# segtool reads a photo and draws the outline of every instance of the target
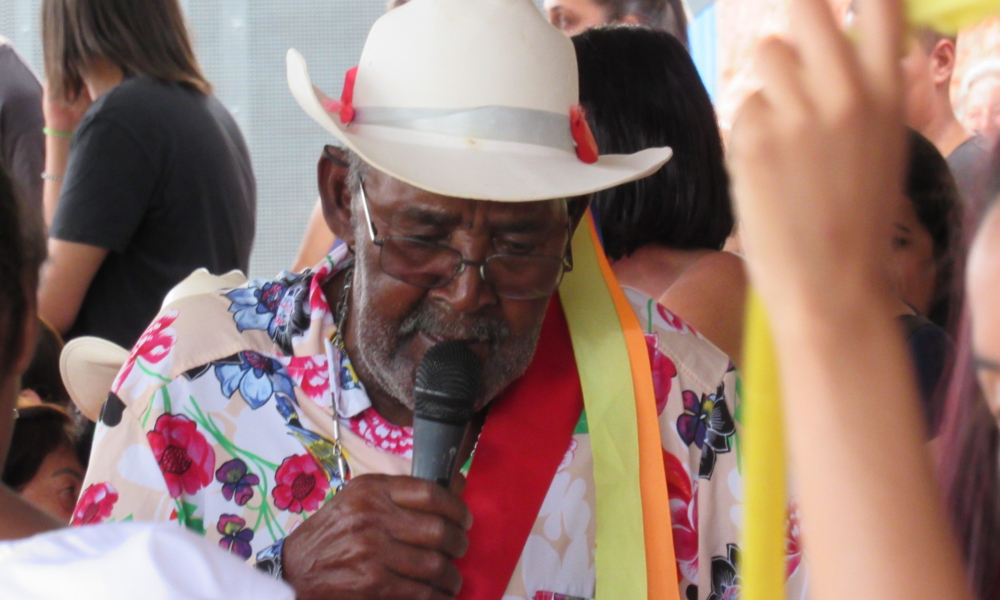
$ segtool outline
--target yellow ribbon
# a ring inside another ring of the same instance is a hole
[[[743,538],[741,599],[746,600],[781,600],[785,598],[785,542],[787,527],[784,432],[777,368],[767,317],[763,306],[755,291],[750,291],[746,316],[742,404],[744,419],[742,431],[745,500],[745,522]]]
[[[907,0],[907,6],[910,22],[915,25],[929,27],[937,31],[954,34],[965,28],[972,26],[993,15],[1000,13],[1000,2],[996,0]]]
[[[625,339],[613,299],[598,262],[598,250],[589,231],[589,219],[584,220],[573,240],[574,270],[566,275],[560,289],[560,298],[568,323],[582,388],[594,463],[596,507],[596,597],[602,600],[645,600],[647,596],[646,557],[640,479],[637,417],[631,367]]]

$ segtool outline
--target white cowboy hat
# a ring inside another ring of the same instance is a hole
[[[382,16],[370,31],[357,69],[349,72],[340,102],[331,99],[312,84],[304,58],[293,48],[287,53],[287,76],[290,90],[304,111],[371,166],[413,186],[444,196],[493,201],[527,201],[580,196],[648,176],[670,159],[671,148],[652,148],[630,155],[608,155],[598,158],[585,120],[580,124],[577,63],[573,43],[546,21],[531,0],[414,0]]]
[[[91,336],[84,336],[72,340],[65,345],[60,356],[60,372],[67,392],[82,414],[92,421],[97,421],[115,378],[130,355],[128,350],[110,341]],[[220,276],[212,275],[204,267],[196,270],[168,292],[162,303],[163,308],[184,297],[211,292],[220,289],[238,287],[247,281],[247,277],[237,269]]]

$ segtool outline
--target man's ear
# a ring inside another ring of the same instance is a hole
[[[346,151],[331,145],[326,145],[317,165],[318,184],[324,219],[330,230],[352,250],[355,242],[354,230],[352,223],[352,195],[348,185],[349,163]]]
[[[954,41],[948,38],[942,38],[937,42],[932,50],[931,55],[932,72],[935,84],[940,85],[949,83],[953,75],[956,62],[956,45]]]
[[[582,220],[589,206],[590,195],[571,198],[567,200],[567,208],[572,230],[574,233]]]

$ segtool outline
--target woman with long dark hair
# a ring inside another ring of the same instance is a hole
[[[50,226],[50,263],[43,277],[39,297],[39,313],[65,336],[95,335],[129,348],[157,312],[165,293],[199,266],[216,273],[248,268],[255,223],[255,184],[247,148],[235,120],[215,97],[195,58],[177,0],[44,0],[42,6],[45,67],[47,77],[46,128],[45,214]]]
[[[734,226],[723,147],[712,103],[690,56],[681,43],[669,33],[643,27],[613,26],[591,29],[572,38],[577,53],[581,101],[601,154],[629,153],[648,147],[670,146],[674,153],[670,161],[655,173],[643,179],[594,194],[591,205],[608,258],[620,283],[644,292],[685,321],[738,364],[740,360],[745,290],[743,262],[737,255],[721,251]]]

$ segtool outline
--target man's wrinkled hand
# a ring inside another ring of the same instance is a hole
[[[402,476],[364,475],[356,478],[286,538],[283,550],[284,577],[295,589],[299,600],[334,598],[340,600],[383,599],[444,600],[455,597],[461,586],[461,575],[452,561],[464,555],[468,547],[466,531],[471,525],[471,514],[454,490],[446,490],[435,483]]]

